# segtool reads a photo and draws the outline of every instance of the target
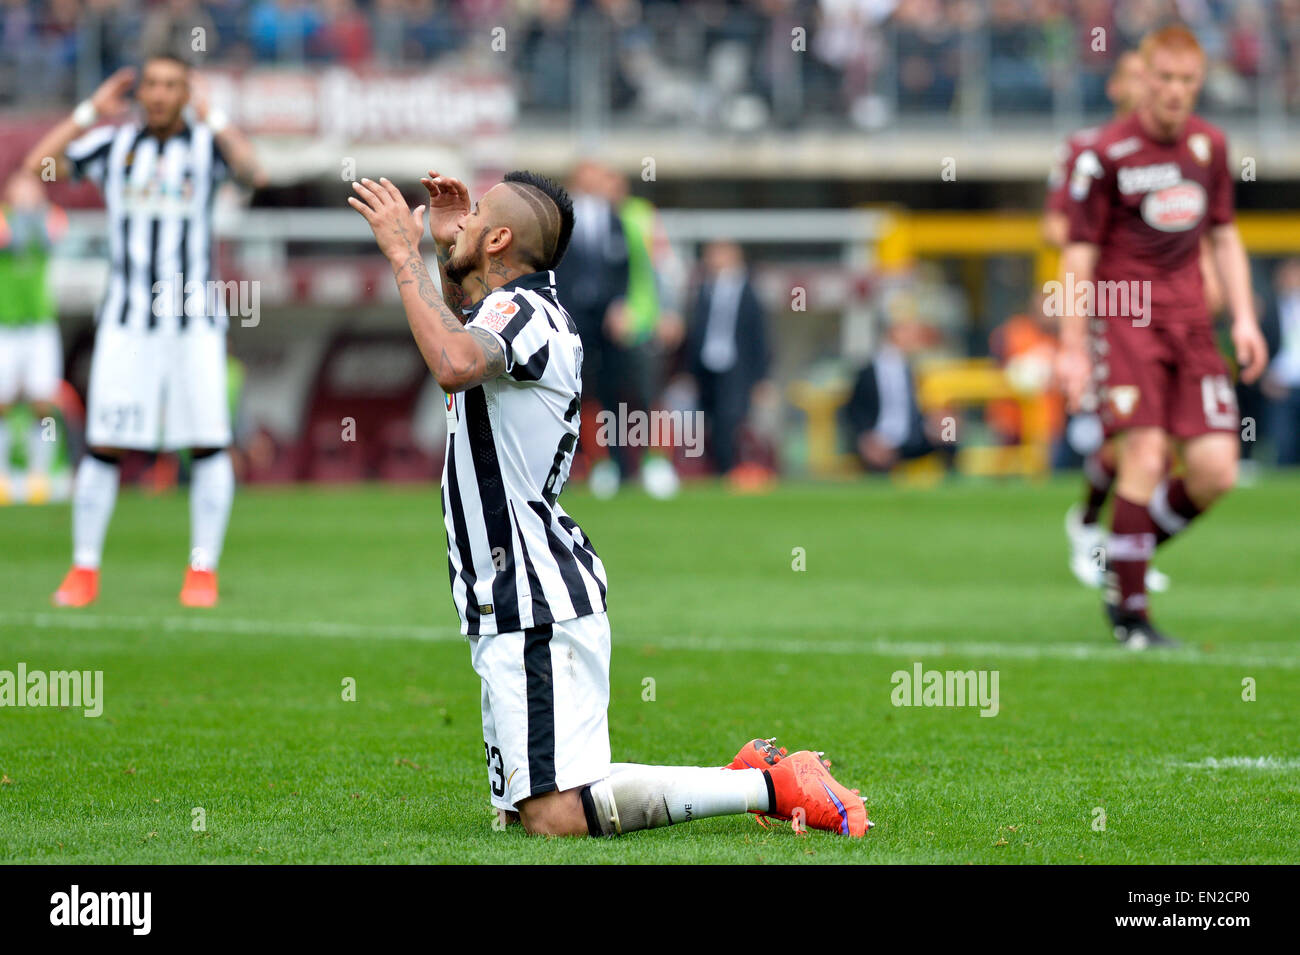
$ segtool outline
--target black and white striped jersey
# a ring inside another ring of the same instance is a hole
[[[162,142],[138,122],[94,128],[68,146],[66,153],[77,177],[90,179],[100,187],[106,205],[111,267],[109,281],[97,315],[97,322],[112,322],[138,331],[178,331],[201,322],[223,328],[227,325],[224,296],[214,283],[212,224],[213,198],[218,184],[230,171],[210,128],[201,123],[188,125]]]
[[[570,470],[579,429],[582,345],[574,322],[558,302],[553,271],[526,274],[489,294],[469,313],[467,326],[485,329],[500,340],[508,362],[504,375],[446,398],[448,433],[442,484],[442,497],[452,598],[462,619],[462,632],[471,636],[507,633],[604,611],[607,583],[604,568],[590,540],[557,501]]]

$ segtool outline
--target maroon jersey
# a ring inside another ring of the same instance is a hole
[[[1093,126],[1071,133],[1058,149],[1057,154],[1047,181],[1047,191],[1044,210],[1064,213],[1068,212],[1069,201],[1067,188],[1071,171],[1079,153],[1093,145],[1104,126]]]
[[[1151,139],[1135,114],[1104,127],[1093,144],[1076,155],[1068,183],[1069,241],[1094,244],[1101,247],[1094,277],[1096,282],[1150,282],[1150,317],[1156,322],[1209,322],[1199,258],[1200,239],[1208,228],[1232,222],[1234,211],[1233,184],[1228,171],[1226,138],[1221,130],[1197,116],[1190,117],[1182,132],[1170,143]]]

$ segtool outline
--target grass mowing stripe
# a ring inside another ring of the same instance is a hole
[[[782,655],[812,655],[908,657],[975,657],[1120,663],[1201,665],[1300,669],[1300,658],[1191,650],[1132,653],[1116,646],[1081,644],[1050,645],[948,642],[900,642],[884,640],[843,641],[667,636],[648,640],[637,638],[614,639],[616,644],[626,648],[645,646],[685,652],[767,652]],[[28,626],[38,629],[113,629],[133,631],[191,632],[230,635],[299,636],[317,638],[409,640],[427,642],[456,642],[464,639],[457,629],[412,626],[368,625],[319,621],[278,621],[215,617],[152,617],[58,613],[0,613],[0,626]]]

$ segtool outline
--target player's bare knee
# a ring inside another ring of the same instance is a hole
[[[520,814],[520,820],[526,832],[531,836],[557,836],[567,834],[561,820],[545,806],[530,811],[521,807]]]
[[[587,829],[584,815],[575,791],[549,793],[523,801],[518,807],[520,820],[529,835],[552,836],[587,835]]]
[[[1227,493],[1236,485],[1238,477],[1238,462],[1235,456],[1215,462],[1212,466],[1201,467],[1189,473],[1187,481],[1189,493],[1197,504],[1203,508],[1216,499]]]
[[[1119,472],[1122,483],[1126,485],[1137,485],[1153,490],[1165,474],[1167,453],[1163,443],[1156,441],[1145,441],[1126,446],[1120,459]]]

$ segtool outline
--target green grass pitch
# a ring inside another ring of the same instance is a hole
[[[935,490],[902,490],[887,484],[788,485],[768,495],[737,497],[700,486],[665,504],[632,492],[603,504],[574,489],[563,500],[593,539],[608,568],[613,635],[611,733],[615,760],[721,765],[752,735],[775,735],[788,747],[825,749],[846,785],[861,787],[875,828],[863,841],[761,828],[749,817],[709,819],[614,840],[545,840],[491,828],[475,679],[449,598],[437,489],[241,490],[223,562],[221,606],[210,612],[185,611],[176,601],[188,545],[187,498],[123,494],[109,534],[101,598],[89,612],[52,610],[47,601],[68,561],[67,507],[0,509],[0,669],[102,669],[106,709],[98,719],[60,708],[0,708],[0,862],[555,862],[1293,863],[1300,861],[1300,539],[1294,518],[1299,481],[1274,476],[1237,492],[1158,558],[1175,587],[1153,601],[1156,618],[1189,646],[1172,654],[1131,654],[1110,644],[1096,596],[1067,574],[1061,518],[1079,483],[954,483]],[[928,669],[997,669],[1001,711],[992,719],[971,708],[894,707],[890,675],[919,661]],[[343,701],[342,682],[356,680],[356,702]],[[796,547],[804,550],[806,570],[791,569]],[[1242,700],[1246,678],[1254,681],[1256,699]]]

